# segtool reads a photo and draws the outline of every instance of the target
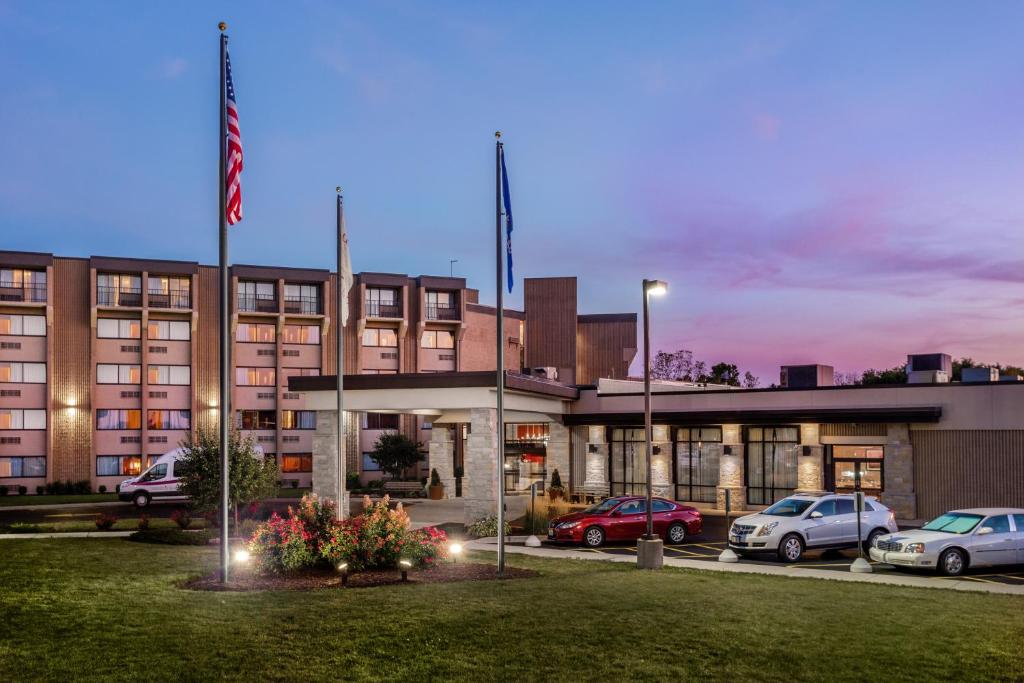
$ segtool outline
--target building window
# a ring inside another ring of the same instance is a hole
[[[398,332],[396,328],[366,328],[363,333],[363,346],[370,347],[398,347]]]
[[[275,368],[238,367],[236,370],[236,386],[274,386],[275,382]]]
[[[46,409],[0,409],[0,430],[42,430],[46,428]]]
[[[319,368],[282,368],[281,372],[282,382],[281,386],[287,388],[288,386],[288,381],[290,377],[305,376],[320,376],[321,372]]]
[[[715,502],[717,498],[717,488],[719,476],[719,460],[722,450],[722,431],[720,427],[696,427],[676,429],[676,499],[682,501]]]
[[[151,430],[188,430],[191,426],[191,410],[169,409],[162,409],[160,410],[148,410],[147,421],[147,427]]]
[[[239,281],[237,288],[237,307],[239,311],[248,312],[267,312],[274,313],[278,312],[275,289],[275,283],[269,282]]]
[[[400,427],[400,415],[391,413],[383,413],[365,412],[363,415],[363,428],[370,430],[398,430]]]
[[[514,423],[505,425],[504,454],[504,478],[505,490],[510,492],[527,491],[534,484],[539,482],[543,486],[547,478],[546,463],[546,450],[549,437],[549,423]]]
[[[237,417],[237,423],[240,429],[247,430],[264,430],[276,428],[276,412],[273,410],[241,410],[236,413]]]
[[[427,291],[425,294],[426,316],[427,320],[458,320],[459,316],[458,310],[455,304],[455,298],[453,292],[441,291]]]
[[[361,370],[360,374],[367,375],[389,375],[398,374],[396,369],[381,369],[365,368]],[[420,371],[425,374],[430,371]]]
[[[422,348],[435,349],[453,349],[455,340],[453,332],[445,330],[426,330],[423,334],[421,344]]]
[[[276,340],[276,326],[273,324],[239,323],[236,329],[236,341],[243,343],[274,343]]]
[[[381,288],[367,288],[365,293],[366,317],[402,318],[402,311],[398,299],[398,290]]]
[[[377,472],[381,471],[380,465],[373,460],[371,456],[372,454],[368,452],[364,452],[362,455],[362,471],[367,472]]]
[[[8,362],[0,362],[0,383],[33,383],[46,384],[46,363]]]
[[[115,456],[97,456],[97,476],[133,476],[138,475],[141,471],[141,456],[113,455]]]
[[[97,338],[141,339],[141,321],[138,319],[127,319],[101,318],[97,320]]]
[[[282,429],[291,430],[312,430],[316,428],[316,415],[315,411],[283,410],[281,414],[281,425]]]
[[[321,314],[320,301],[320,285],[293,284],[285,284],[285,313],[314,314]]]
[[[150,365],[148,368],[148,383],[152,385],[178,385],[185,386],[190,385],[190,374],[191,370],[190,366],[166,365]]]
[[[15,478],[46,477],[46,456],[13,456],[11,457],[0,457],[0,478]]]
[[[129,364],[97,364],[97,384],[116,384],[137,385],[141,383],[141,366]]]
[[[646,489],[645,430],[616,428],[612,430],[609,454],[610,495],[639,495],[644,493]]]
[[[148,303],[150,307],[169,308],[191,308],[190,290],[191,279],[187,277],[173,276],[148,276]]]
[[[147,335],[150,340],[174,340],[189,341],[191,338],[191,326],[189,322],[183,321],[151,320],[148,324]]]
[[[797,461],[799,446],[799,428],[795,426],[783,426],[779,427],[747,427],[746,432],[746,451],[747,463],[745,473],[747,484],[747,502],[757,505],[769,505],[793,493],[797,483]]]
[[[826,482],[829,489],[843,493],[862,491],[875,496],[884,491],[884,445],[833,445],[827,447],[826,453],[831,464],[831,474],[826,463]]]
[[[97,409],[96,414],[96,425],[97,430],[137,430],[141,429],[141,410],[135,409]]]
[[[142,307],[141,276],[125,274],[97,274],[97,306],[119,306]]]
[[[285,324],[283,331],[283,342],[291,344],[301,344],[316,345],[320,344],[321,339],[320,334],[320,327],[317,325],[307,325]]]
[[[46,321],[45,316],[30,315],[0,314],[0,335],[23,336],[46,336]]]
[[[46,272],[21,269],[2,268],[0,272],[0,301],[14,301],[43,302],[47,301]]]
[[[312,454],[293,454],[281,454],[281,473],[312,473]]]

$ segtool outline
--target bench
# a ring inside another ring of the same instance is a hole
[[[390,494],[402,494],[406,496],[413,495],[418,495],[423,493],[423,485],[417,481],[386,481],[383,485],[384,492]]]

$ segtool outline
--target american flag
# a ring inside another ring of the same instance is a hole
[[[243,167],[243,154],[235,95],[231,72],[230,57],[226,54],[226,117],[227,121],[226,186],[226,220],[229,225],[234,225],[242,219],[242,211],[240,178]]]

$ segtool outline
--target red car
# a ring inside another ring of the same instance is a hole
[[[636,540],[646,532],[646,498],[641,496],[621,496],[606,499],[585,510],[560,517],[550,522],[548,530],[548,540],[579,543],[589,547],[599,547],[606,541]],[[654,498],[652,502],[654,532],[670,544],[681,544],[687,537],[699,534],[702,529],[702,515],[697,509],[661,498]]]

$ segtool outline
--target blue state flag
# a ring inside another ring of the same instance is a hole
[[[510,193],[508,177],[505,160],[504,149],[502,145],[501,155],[502,194],[506,221],[506,243],[507,265],[507,284],[509,293],[512,293],[514,283],[513,272],[512,242],[513,220],[510,198]]]

